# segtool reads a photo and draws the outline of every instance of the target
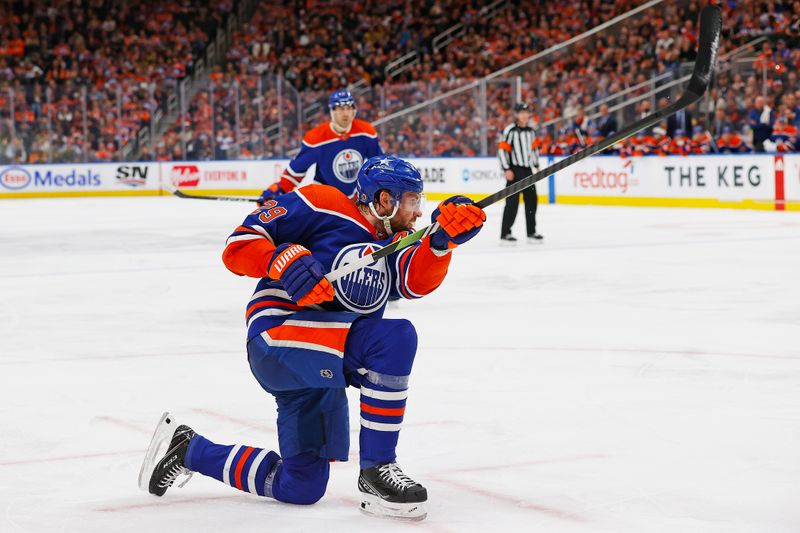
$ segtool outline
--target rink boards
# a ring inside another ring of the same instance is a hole
[[[684,207],[713,207],[774,210],[800,210],[800,154],[743,154],[739,155],[621,157],[613,156],[595,156],[577,163],[536,185],[540,201],[552,203]],[[168,184],[194,194],[255,196],[278,177],[289,160],[258,160],[186,162],[112,163],[0,166],[0,198],[62,197],[77,196],[148,196],[170,194],[165,188]],[[477,199],[503,188],[506,181],[494,157],[450,158],[410,158],[421,171],[429,199],[438,200],[453,194],[464,194]],[[549,158],[545,164],[550,165],[559,159]]]

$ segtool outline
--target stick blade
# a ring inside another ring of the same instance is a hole
[[[687,90],[694,99],[699,99],[706,91],[710,83],[715,67],[717,57],[722,26],[722,12],[718,6],[708,5],[702,9],[700,17],[699,40],[698,50],[693,72]]]

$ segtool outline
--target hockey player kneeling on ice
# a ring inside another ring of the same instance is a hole
[[[466,197],[454,196],[441,203],[431,216],[442,228],[411,245],[331,283],[323,275],[409,234],[421,213],[423,182],[417,168],[396,157],[380,156],[369,159],[359,170],[355,201],[331,186],[312,184],[269,201],[247,217],[228,239],[222,260],[231,272],[261,279],[247,307],[248,359],[252,372],[262,388],[276,398],[279,453],[249,446],[216,444],[166,413],[160,420],[141,469],[139,487],[161,497],[180,475],[198,472],[244,491],[294,504],[313,504],[325,494],[331,461],[347,461],[349,449],[349,428],[346,386],[360,387],[360,510],[372,515],[419,520],[426,516],[427,489],[406,475],[397,462],[395,453],[408,395],[408,383],[417,347],[417,334],[408,320],[381,318],[389,298],[417,299],[435,290],[445,277],[454,249],[479,233],[485,218],[484,212]]]

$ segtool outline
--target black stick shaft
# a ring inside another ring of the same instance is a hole
[[[214,196],[198,195],[188,194],[181,191],[177,189],[172,190],[172,192],[176,197],[187,199],[196,199],[218,201],[247,202],[257,202],[257,200],[255,199],[240,197],[224,196]]]

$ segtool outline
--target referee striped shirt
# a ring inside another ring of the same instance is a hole
[[[535,136],[533,128],[527,126],[523,127],[518,126],[516,123],[512,123],[503,130],[499,144],[497,153],[501,166],[503,170],[509,170],[512,166],[534,168],[539,169],[539,156],[538,149],[534,145]]]

